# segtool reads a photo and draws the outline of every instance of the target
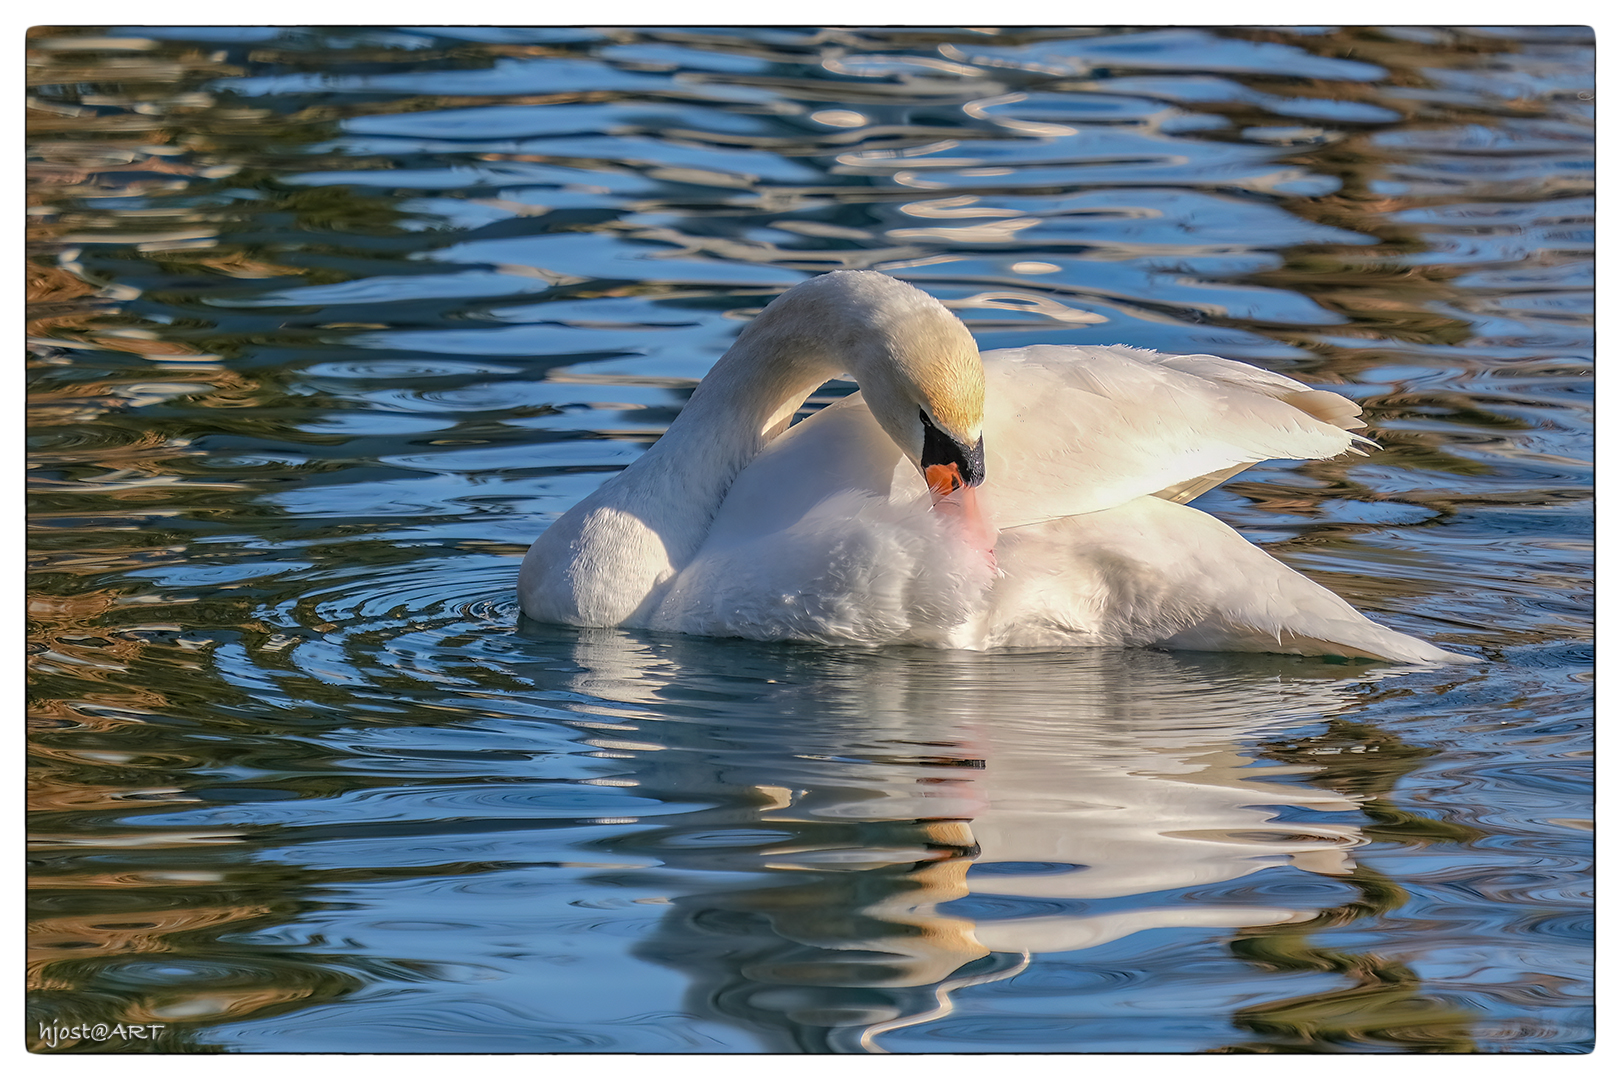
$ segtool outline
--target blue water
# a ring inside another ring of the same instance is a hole
[[[591,1051],[724,1052],[1582,1052],[1591,1046],[1592,36],[1586,29],[695,30],[71,27],[35,29],[30,42],[30,667],[33,830],[29,1045],[48,1052]],[[793,282],[838,267],[884,269],[947,301],[986,347],[1116,342],[1241,359],[1356,398],[1383,449],[1365,460],[1260,465],[1197,503],[1385,623],[1482,658],[1448,669],[1111,649],[1002,654],[840,649],[520,625],[513,589],[522,552],[547,522],[647,447],[751,313]]]

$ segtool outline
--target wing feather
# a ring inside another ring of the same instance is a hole
[[[986,447],[988,474],[984,502],[1001,530],[1109,508],[1147,494],[1183,503],[1257,462],[1274,459],[1317,459],[1338,456],[1370,441],[1347,430],[1359,424],[1360,408],[1346,398],[1246,364],[1206,355],[1174,356],[1129,347],[1035,346],[984,353],[987,381]]]

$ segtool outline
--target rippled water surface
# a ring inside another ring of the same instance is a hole
[[[57,1051],[1581,1051],[1589,1046],[1592,37],[1579,29],[872,30],[299,29],[37,28],[30,42],[31,733],[34,833],[29,1044]],[[1368,459],[1256,467],[1198,503],[1383,621],[1483,659],[1444,670],[1125,649],[1009,654],[848,650],[519,625],[513,589],[521,553],[546,522],[644,450],[754,310],[806,275],[842,267],[885,269],[940,296],[987,346],[1116,342],[1244,359],[1356,398],[1384,449]],[[108,1025],[106,1038],[41,1035],[41,1025]]]

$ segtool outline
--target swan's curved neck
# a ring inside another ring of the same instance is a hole
[[[755,320],[707,374],[663,437],[646,452],[635,470],[641,483],[659,486],[661,503],[682,515],[692,517],[705,527],[738,473],[788,425],[797,410],[816,387],[847,370],[848,358],[838,358],[825,342],[798,332],[796,320],[777,318],[782,313],[768,310]],[[689,553],[671,550],[676,561]]]
[[[880,423],[898,440],[897,432],[916,424],[917,406],[906,384],[920,369],[943,369],[946,383],[982,391],[983,377],[973,339],[964,326],[932,297],[904,283],[874,272],[843,272],[805,282],[777,298],[750,323],[702,381],[667,433],[623,477],[644,506],[660,506],[658,524],[673,565],[679,566],[698,549],[712,517],[738,473],[788,426],[795,412],[816,387],[846,371],[856,379]],[[975,394],[964,392],[963,399],[979,409]]]
[[[769,317],[764,313],[714,365],[668,432],[679,437],[686,429],[701,430],[704,438],[736,443],[750,458],[780,433],[816,387],[850,369],[855,358],[836,355],[826,341],[795,333],[793,325]]]

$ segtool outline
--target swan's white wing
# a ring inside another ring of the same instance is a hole
[[[1324,421],[1344,429],[1358,429],[1366,426],[1360,419],[1361,408],[1351,401],[1333,392],[1314,390],[1295,380],[1248,364],[1206,354],[1174,355],[1116,346],[1158,364],[1213,382],[1279,399]]]
[[[1348,432],[1360,410],[1348,399],[1245,364],[1210,356],[1172,356],[1126,347],[1033,346],[984,354],[987,383],[985,504],[996,527],[1007,529],[1108,508],[1148,493],[1183,502],[1252,464],[1269,459],[1316,459],[1340,455],[1365,440]]]

